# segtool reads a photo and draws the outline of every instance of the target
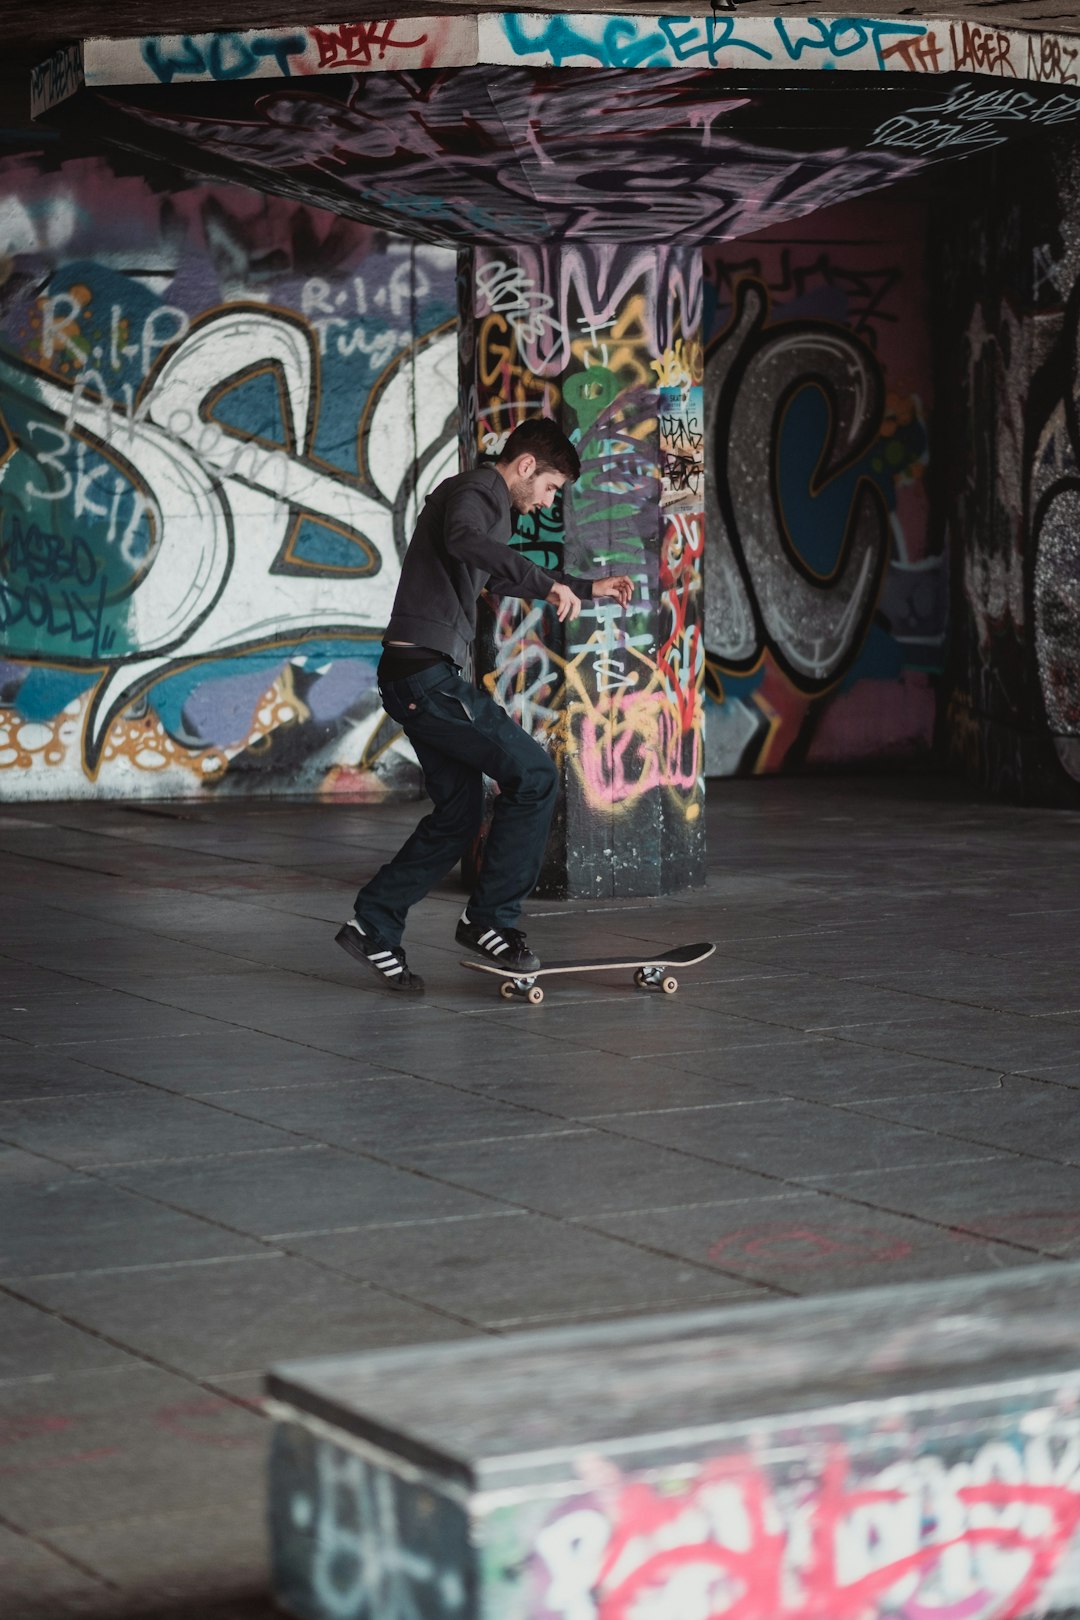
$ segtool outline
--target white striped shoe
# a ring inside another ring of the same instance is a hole
[[[457,942],[499,966],[529,972],[537,970],[541,965],[540,959],[529,949],[525,934],[519,929],[472,923],[465,910],[458,921],[455,936]]]
[[[424,985],[422,978],[409,970],[405,955],[401,947],[391,947],[365,933],[358,920],[354,918],[344,923],[335,936],[335,941],[356,960],[361,962],[379,977],[385,988],[396,991],[406,991],[418,994],[423,993]]]

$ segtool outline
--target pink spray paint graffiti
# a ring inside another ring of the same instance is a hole
[[[581,1467],[592,1489],[549,1521],[536,1539],[532,1572],[536,1580],[533,1620],[931,1620],[1019,1620],[1043,1599],[1080,1526],[1080,1441],[1072,1432],[1057,1448],[1046,1433],[1035,1433],[1019,1446],[997,1438],[953,1466],[924,1451],[867,1472],[840,1442],[823,1445],[810,1464],[783,1479],[754,1454],[735,1454],[661,1482],[624,1477],[604,1459],[590,1458]]]

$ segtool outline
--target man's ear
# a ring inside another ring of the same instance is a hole
[[[532,478],[536,468],[536,458],[531,454],[525,454],[518,459],[517,464],[517,471],[519,476],[525,479]]]

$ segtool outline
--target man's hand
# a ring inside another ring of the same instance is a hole
[[[592,593],[594,599],[605,597],[614,597],[621,606],[625,607],[632,598],[634,589],[633,582],[628,576],[615,576],[609,578],[597,579],[592,582]]]
[[[546,599],[549,604],[555,606],[559,622],[563,622],[569,617],[579,615],[581,608],[581,601],[569,586],[556,582]]]

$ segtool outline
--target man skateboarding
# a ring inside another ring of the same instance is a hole
[[[515,922],[539,875],[556,796],[557,770],[549,755],[491,697],[462,678],[460,669],[476,631],[477,599],[485,586],[495,594],[545,600],[555,607],[560,622],[579,612],[582,598],[612,598],[625,607],[634,589],[628,576],[592,580],[540,568],[509,547],[513,514],[551,507],[557,491],[580,474],[580,461],[572,444],[552,421],[536,417],[511,431],[496,462],[442,481],[425,502],[406,554],[377,673],[383,708],[402,728],[415,750],[434,809],[356,897],[355,914],[337,933],[335,941],[395,991],[421,993],[424,981],[409,968],[401,943],[408,910],[449,872],[474,841],[483,819],[485,773],[499,786],[480,876],[456,929],[455,940],[490,962],[528,972],[541,966]]]

